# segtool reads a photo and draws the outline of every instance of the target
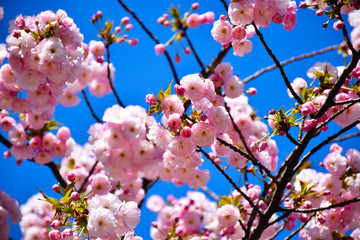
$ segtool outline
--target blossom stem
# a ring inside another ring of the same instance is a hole
[[[191,41],[186,32],[186,29],[182,29],[183,36],[185,37],[195,57],[197,61],[201,68],[201,73],[204,73],[206,69],[205,69],[204,65],[201,60],[196,51]]]
[[[281,66],[284,66],[293,62],[308,58],[325,53],[331,51],[335,50],[340,48],[343,44],[337,44],[339,45],[334,45],[315,51],[311,51],[313,52],[303,54],[295,57],[290,58],[281,62],[280,63]],[[254,79],[265,73],[273,70],[277,68],[277,66],[278,65],[274,64],[267,67],[263,68],[259,70],[253,74],[245,78],[243,81],[245,83],[249,82]]]
[[[108,44],[106,44],[107,60],[107,76],[109,83],[110,87],[112,90],[119,105],[124,108],[125,106],[120,99],[114,87],[111,76],[110,65],[110,48],[109,50],[110,45]]]
[[[144,24],[140,18],[136,15],[134,11],[129,8],[128,7],[122,0],[118,0],[118,1],[123,8],[129,13],[133,16],[133,17],[140,25],[143,29],[153,41],[157,44],[161,43],[160,42]],[[165,51],[164,53],[167,59],[170,66],[175,80],[177,84],[180,84],[179,78],[175,69],[175,67],[172,60],[171,60],[170,56],[166,50]]]
[[[272,52],[272,51],[267,44],[262,34],[257,27],[254,21],[252,23],[253,27],[254,26],[256,33],[260,39],[260,40],[265,48],[270,57],[272,58],[280,72],[288,89],[289,89],[291,93],[298,102],[299,102],[302,106],[303,102],[302,100],[294,90],[291,85],[289,80],[286,75],[283,68],[280,63],[276,57]]]
[[[94,118],[98,123],[102,123],[102,122],[95,113],[88,99],[85,91],[83,90],[81,90],[82,93],[86,103],[91,113]]]

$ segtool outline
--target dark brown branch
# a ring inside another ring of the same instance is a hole
[[[356,198],[354,198],[350,200],[334,204],[330,205],[326,207],[313,208],[309,209],[294,209],[282,208],[279,210],[286,212],[290,212],[307,213],[311,213],[328,210],[335,208],[340,207],[346,206],[352,203],[360,202],[360,197]]]
[[[303,54],[283,61],[281,62],[280,63],[281,66],[284,66],[293,62],[308,58],[325,53],[330,51],[335,50],[340,48],[342,44],[338,44],[340,45],[335,45],[331,46],[315,51],[308,53]],[[270,66],[269,66],[259,70],[253,74],[245,78],[243,81],[245,83],[249,82],[254,79],[265,73],[273,70],[277,68],[277,65],[275,64]]]
[[[294,173],[296,173],[301,167],[306,160],[324,146],[329,143],[343,133],[349,130],[355,126],[360,123],[360,120],[358,120],[354,122],[341,130],[335,134],[327,138],[322,142],[312,149],[303,157],[299,163],[294,169]]]
[[[98,163],[98,161],[96,161],[90,170],[87,176],[84,180],[82,184],[81,185],[80,190],[79,188],[78,192],[81,192],[84,188],[88,181],[90,177],[93,173],[95,170]]]
[[[205,70],[206,70],[203,63],[202,62],[195,49],[193,45],[186,32],[186,29],[183,29],[183,35],[186,39],[196,59],[199,65],[200,65],[202,75],[204,72],[205,74]]]
[[[299,104],[303,104],[303,102],[302,100],[297,94],[292,87],[289,80],[286,75],[283,68],[280,63],[276,57],[272,52],[272,51],[267,44],[262,34],[257,27],[255,23],[256,22],[252,22],[253,27],[254,26],[256,33],[260,39],[267,52],[274,62],[279,70],[287,87],[290,91],[293,96],[298,102]]]
[[[356,54],[356,51],[353,46],[348,36],[348,34],[345,24],[344,24],[342,29],[343,35],[344,38],[346,43],[351,51],[353,55]],[[340,20],[344,22],[343,17],[342,19],[342,15],[340,11],[340,6],[338,9],[337,15],[339,16],[339,20]]]
[[[53,162],[51,162],[46,164],[51,170],[53,174],[58,181],[60,185],[62,188],[66,188],[67,186],[67,184],[60,174],[58,169],[55,163]]]
[[[139,23],[142,28],[148,35],[156,44],[159,44],[160,42],[151,32],[144,24],[140,18],[136,15],[134,11],[127,7],[128,6],[124,4],[122,0],[118,0],[118,1],[123,8],[129,13],[132,15],[135,20]],[[177,84],[181,84],[180,83],[178,76],[176,72],[175,67],[171,58],[166,50],[165,51],[164,53],[166,57],[171,69],[175,80]]]
[[[299,145],[299,142],[294,139],[291,134],[287,131],[286,132],[285,130],[286,136],[293,144],[298,145]]]
[[[224,0],[220,0],[223,4],[226,11],[227,13],[228,11],[228,6],[226,1]]]
[[[277,182],[275,177],[271,174],[270,170],[268,169],[264,166],[258,161],[251,158],[251,156],[244,152],[239,149],[231,144],[228,143],[222,139],[218,137],[217,136],[217,140],[222,144],[229,147],[229,148],[250,160],[253,164],[257,166],[266,173],[269,178],[270,178],[275,182]]]
[[[221,49],[217,56],[216,56],[208,67],[203,75],[204,78],[207,78],[212,74],[211,69],[215,69],[218,64],[220,64],[227,54],[232,47],[231,45],[226,48]]]
[[[255,210],[259,213],[258,214],[262,215],[262,213],[250,198],[241,190],[227,173],[223,170],[221,166],[220,166],[216,163],[214,161],[204,150],[199,147],[200,148],[198,148],[201,153],[203,153],[204,156],[211,161],[211,162],[217,169],[227,180],[235,189],[237,191],[248,201],[252,208],[257,209]]]
[[[160,178],[152,179],[154,180],[149,180],[145,178],[143,178],[142,188],[143,188],[145,193],[144,195],[145,197],[148,191],[159,179]],[[145,198],[141,200],[138,206],[140,208],[141,208],[144,202]]]
[[[46,164],[51,170],[53,174],[58,181],[61,186],[61,187],[66,188],[67,184],[64,180],[60,174],[58,169],[54,162],[51,162]],[[10,149],[12,145],[9,141],[0,134],[0,142],[3,143],[6,147]],[[35,161],[32,159],[28,161]]]
[[[112,78],[111,79],[110,62],[110,48],[109,50],[110,45],[108,44],[106,44],[107,60],[107,76],[109,83],[110,87],[112,90],[118,103],[121,107],[125,108],[125,106],[120,99],[113,85]]]
[[[292,238],[303,229],[306,225],[315,215],[316,214],[312,214],[308,219],[306,222],[305,222],[295,230],[288,235],[284,240],[290,240]]]
[[[88,99],[85,91],[83,90],[81,90],[82,93],[86,103],[91,113],[91,114],[98,123],[102,123],[102,122],[95,113]]]

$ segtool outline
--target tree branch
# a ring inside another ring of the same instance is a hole
[[[204,72],[205,74],[205,70],[206,70],[203,63],[202,62],[195,49],[193,46],[193,45],[186,32],[186,29],[182,29],[183,36],[185,37],[195,57],[199,65],[200,65],[202,75]]]
[[[269,47],[265,41],[263,36],[257,27],[254,21],[252,23],[253,27],[254,26],[256,33],[260,39],[260,40],[265,48],[270,57],[272,58],[280,72],[288,89],[289,89],[294,98],[298,101],[299,104],[303,104],[303,102],[302,100],[297,94],[292,87],[280,63]]]
[[[293,62],[308,58],[325,53],[330,51],[335,50],[340,48],[342,44],[337,44],[339,45],[334,45],[315,51],[308,53],[303,54],[283,61],[281,62],[280,63],[281,66],[284,66]],[[249,82],[254,79],[265,73],[273,70],[277,68],[277,66],[278,65],[274,64],[273,65],[263,68],[259,70],[253,74],[245,78],[243,81],[245,83]]]
[[[79,188],[78,192],[81,192],[84,188],[90,177],[93,173],[96,168],[96,167],[98,163],[98,161],[96,161],[90,170],[87,176],[84,180],[82,184],[81,185],[80,190]]]
[[[143,29],[153,41],[157,44],[161,43],[159,41],[144,24],[141,20],[135,13],[134,11],[127,7],[128,6],[124,4],[122,0],[118,0],[118,1],[123,8],[129,13],[133,16],[133,17],[140,25]],[[175,67],[166,49],[164,53],[170,66],[175,80],[177,84],[181,84],[180,83],[178,76],[176,72]]]
[[[88,99],[85,91],[83,90],[81,90],[82,93],[86,103],[91,113],[91,114],[98,123],[102,123],[102,122],[95,113]]]
[[[360,131],[355,133],[354,133],[344,136],[345,137],[336,138],[330,141],[331,142],[338,142],[342,141],[355,137],[360,136]]]
[[[113,85],[112,79],[111,79],[110,62],[110,48],[109,50],[110,45],[108,44],[106,44],[107,60],[107,79],[108,77],[109,84],[115,96],[118,103],[121,107],[125,108],[125,106],[120,99]]]

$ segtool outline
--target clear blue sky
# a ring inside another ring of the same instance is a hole
[[[131,47],[127,44],[115,45],[111,47],[111,59],[116,69],[115,87],[125,105],[140,105],[147,107],[144,100],[146,94],[156,92],[163,86],[167,86],[172,78],[172,73],[164,56],[156,56],[154,52],[154,42],[149,38],[135,21],[131,18],[134,28],[128,35],[140,39],[137,47]],[[98,10],[103,11],[105,19],[113,19],[115,24],[119,23],[121,18],[128,15],[115,0],[97,1],[92,0],[82,1],[71,1],[67,0],[59,1],[35,0],[31,1],[19,0],[2,0],[0,4],[4,7],[5,13],[4,18],[0,23],[0,42],[4,44],[7,33],[8,22],[13,19],[19,14],[28,15],[36,15],[41,11],[63,9],[72,17],[84,36],[87,43],[93,39],[97,39],[97,31],[90,21],[91,16]],[[319,49],[331,45],[340,43],[342,39],[341,32],[335,32],[329,23],[329,29],[322,29],[322,23],[326,21],[326,17],[315,17],[314,11],[298,9],[298,23],[291,33],[281,27],[272,23],[269,28],[261,30],[266,40],[280,61],[297,55]],[[25,203],[29,197],[36,193],[38,187],[47,192],[51,192],[51,187],[56,181],[47,167],[37,165],[33,163],[25,163],[20,166],[16,166],[14,159],[4,159],[0,156],[0,188],[18,200],[20,204]],[[254,87],[258,88],[258,95],[249,98],[250,104],[257,110],[260,117],[265,116],[271,108],[277,108],[281,106],[289,107],[293,106],[294,101],[289,101],[285,86],[278,71],[274,70],[247,84],[245,88]],[[162,42],[166,42],[172,34],[170,30],[157,24],[156,19],[168,10],[172,2],[176,6],[181,4],[182,13],[191,7],[191,1],[170,0],[154,1],[132,1],[126,0],[126,4],[135,11],[148,27]],[[86,132],[91,124],[95,123],[83,100],[79,106],[72,108],[57,107],[55,115],[56,120],[69,127],[77,143],[84,144],[89,136]],[[231,61],[234,68],[234,73],[239,74],[240,78],[244,78],[261,68],[273,64],[256,36],[252,38],[253,44],[253,52],[242,58],[234,57],[230,52],[224,61]],[[222,47],[211,38],[210,32],[212,25],[204,25],[197,29],[190,29],[188,33],[200,57],[205,64],[209,63]],[[309,60],[306,60],[284,67],[290,81],[299,76],[306,79],[306,71],[317,61],[328,61],[334,65],[343,65],[343,59],[335,51]],[[188,56],[182,55],[183,61],[175,66],[180,77],[192,73],[199,72],[200,68],[196,62],[193,55]],[[214,11],[217,19],[220,14],[225,13],[223,5],[220,0],[199,0],[200,6],[198,13]],[[102,116],[105,109],[116,103],[114,96],[110,95],[100,99],[88,95],[97,115]],[[142,220],[135,232],[149,240],[150,222],[154,220],[154,214],[150,213],[143,208]],[[178,197],[185,194],[187,188],[177,188],[168,183],[158,183],[149,193],[153,193],[161,191],[163,196],[171,193]],[[208,186],[221,194],[228,194],[231,186],[213,174]],[[280,151],[279,156],[280,161],[284,159],[294,146],[281,138],[277,138]],[[18,227],[12,227],[11,237],[16,240],[22,238]],[[314,156],[312,160],[321,161],[328,151],[328,146],[325,150]],[[346,141],[347,147],[359,147],[358,141]],[[175,56],[175,47],[169,49],[170,55]],[[212,173],[217,173],[207,164]],[[0,152],[6,149],[1,145]]]

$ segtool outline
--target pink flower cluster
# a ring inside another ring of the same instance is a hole
[[[81,65],[84,55],[81,45],[83,37],[78,28],[62,9],[56,12],[48,11],[42,12],[36,16],[30,17],[29,16],[23,17],[20,16],[13,21],[9,30],[10,34],[6,39],[9,64],[3,65],[0,70],[0,80],[1,108],[29,115],[30,118],[36,118],[41,119],[43,124],[49,118],[53,117],[54,106],[60,102],[63,95],[63,89],[66,83],[72,83],[81,72]],[[19,98],[17,92],[26,91],[26,98]]]
[[[243,238],[245,234],[239,223],[240,219],[243,219],[243,224],[246,225],[246,221],[250,216],[252,209],[249,203],[244,199],[238,207],[231,204],[220,205],[207,199],[203,193],[199,192],[188,192],[186,197],[178,199],[171,195],[168,196],[166,205],[160,196],[150,197],[146,205],[152,211],[157,212],[157,221],[152,223],[151,232],[152,239],[156,240],[165,239],[169,237],[177,237],[188,238],[192,240],[209,239],[220,239],[235,240]],[[266,205],[263,201],[258,199],[261,190],[259,186],[254,186],[250,185],[247,194],[264,209],[266,209]],[[279,226],[278,224],[274,224],[266,229],[260,239],[267,239],[275,233]],[[239,193],[234,191],[231,198],[235,198]],[[254,220],[254,227],[257,223],[257,219]],[[241,214],[239,210],[241,208]]]
[[[51,132],[38,131],[38,133],[27,124],[33,120],[28,118],[29,115],[26,115],[25,119],[21,120],[17,124],[15,119],[9,116],[9,112],[2,110],[0,114],[0,122],[1,130],[5,132],[8,131],[8,137],[9,141],[12,145],[9,152],[4,152],[4,157],[10,157],[12,154],[16,160],[20,161],[34,158],[34,161],[39,164],[46,164],[52,161],[53,157],[64,157],[68,155],[75,143],[70,134],[70,130],[66,127],[59,128],[56,135]]]
[[[184,238],[190,237],[189,239],[195,240],[200,239],[220,239],[220,228],[217,216],[217,208],[216,203],[208,200],[202,192],[188,192],[186,197],[177,199],[173,196],[168,196],[168,203],[165,207],[162,199],[162,207],[157,210],[157,221],[152,223],[151,232],[150,234],[152,239],[157,240],[167,239],[170,236],[178,236]],[[154,201],[147,203],[152,211],[154,208]],[[169,228],[172,228],[176,235],[171,235]]]
[[[149,180],[157,177],[151,175],[152,168],[157,166],[158,162],[161,161],[161,156],[158,152],[157,148],[150,142],[146,139],[146,126],[147,116],[145,109],[139,106],[130,106],[123,108],[116,105],[106,110],[103,117],[104,124],[97,123],[92,125],[89,131],[90,135],[89,142],[92,146],[92,150],[95,155],[97,160],[101,162],[104,170],[112,180],[117,180],[124,184],[129,183],[145,175]]]
[[[8,239],[8,236],[10,232],[10,226],[7,220],[9,216],[10,220],[13,224],[17,224],[21,219],[21,215],[19,207],[17,201],[13,199],[6,193],[0,189],[0,238],[3,239]]]
[[[230,23],[225,15],[220,16],[219,20],[215,21],[211,34],[213,36],[214,40],[220,43],[225,47],[231,43],[234,49],[234,55],[239,56],[245,56],[243,55],[252,51],[252,43],[246,38],[251,38],[255,31],[249,24],[254,21],[258,27],[267,27],[270,25],[271,21],[277,24],[283,24],[283,27],[290,32],[296,23],[296,15],[297,9],[296,2],[288,0],[284,1],[269,0],[257,1],[254,3],[248,0],[237,0],[231,2],[228,9],[228,12]]]
[[[133,229],[136,227],[140,220],[140,210],[138,207],[136,202],[123,202],[118,199],[114,194],[108,193],[103,195],[96,195],[88,201],[88,208],[89,212],[88,217],[88,223],[87,227],[89,234],[91,238],[112,239],[119,239],[126,235],[128,236],[132,234],[133,236]],[[141,238],[137,238],[140,240]]]
[[[22,218],[20,222],[20,228],[23,235],[23,240],[31,240],[35,239],[44,240],[49,240],[49,226],[54,216],[55,212],[56,211],[52,209],[52,205],[45,201],[39,201],[39,199],[43,199],[42,195],[39,193],[29,198],[27,203],[21,206],[21,210]]]
[[[103,56],[105,52],[105,47],[104,43],[100,41],[96,41],[92,40],[89,44],[89,48],[87,45],[83,44],[83,48],[85,49],[85,58],[81,66],[81,72],[73,83],[68,83],[64,91],[64,95],[61,102],[65,106],[73,106],[79,103],[80,99],[75,95],[88,86],[91,94],[95,96],[100,98],[107,94],[112,92],[108,78],[108,63],[104,61]],[[110,77],[112,82],[114,82],[115,76],[115,69],[111,63],[110,66]]]
[[[342,154],[343,149],[337,144],[332,144],[330,148],[330,152],[324,159],[323,163],[328,173],[317,172],[315,169],[303,169],[296,177],[294,188],[295,192],[300,192],[305,182],[309,188],[316,193],[301,197],[304,199],[300,207],[301,209],[305,209],[330,206],[330,205],[360,197],[360,174],[358,173],[360,168],[360,152],[355,149],[348,149],[344,157]],[[333,230],[337,230],[341,233],[347,233],[352,230],[351,236],[358,236],[360,229],[358,228],[360,219],[359,214],[360,204],[357,202],[342,207],[334,208],[328,210],[317,212],[315,218],[311,219],[306,228],[300,234],[301,238],[307,240],[319,238],[325,239],[330,238]],[[293,214],[293,227],[295,227],[295,223],[298,219],[303,222],[307,221],[311,214],[301,213],[303,214]],[[287,208],[296,208],[291,199],[287,204]]]
[[[355,10],[349,13],[349,22],[352,27],[354,27],[350,34],[352,44],[356,50],[360,49],[360,19],[360,10]]]

